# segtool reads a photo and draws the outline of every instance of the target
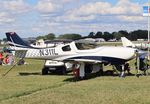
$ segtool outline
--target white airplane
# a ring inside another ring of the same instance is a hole
[[[44,40],[43,39],[39,39],[41,40],[37,40],[39,41],[33,44],[30,44],[30,46],[38,48],[43,48],[50,47],[54,47],[56,45],[54,44],[46,44]]]
[[[136,50],[131,48],[125,47],[117,47],[113,46],[109,47],[110,46],[95,47],[92,45],[85,45],[84,43],[76,42],[72,42],[68,44],[63,45],[59,45],[55,47],[51,48],[36,48],[31,46],[26,43],[14,32],[7,32],[6,34],[9,45],[14,46],[15,46],[16,54],[17,56],[22,57],[34,59],[38,59],[49,60],[65,62],[70,62],[76,65],[78,64],[79,66],[79,75],[82,79],[85,75],[85,71],[86,73],[88,71],[90,67],[85,66],[88,64],[92,65],[91,71],[92,70],[102,64],[108,64],[115,65],[117,69],[118,67],[116,66],[124,66],[125,62],[130,60],[134,58],[135,56]],[[43,73],[47,73],[48,70],[47,69],[43,69],[42,71]],[[125,68],[121,68],[123,69]],[[120,70],[119,68],[118,70]]]
[[[47,40],[41,39],[32,44],[30,44],[30,46],[38,48],[43,48],[54,47],[58,45],[63,44],[69,43],[72,41],[70,40]]]
[[[136,48],[140,49],[145,50],[148,48],[148,44],[146,43],[141,43],[135,44],[129,40],[125,37],[121,37],[121,40],[124,47],[129,47]]]

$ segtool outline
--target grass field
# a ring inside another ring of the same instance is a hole
[[[13,70],[4,77],[2,77],[2,74],[8,71],[11,66],[0,66],[0,104],[150,104],[150,76],[142,76],[138,78],[134,76],[128,76],[125,78],[120,78],[117,76],[104,76],[91,78],[87,80],[84,80],[75,82],[73,79],[72,73],[68,73],[70,74],[64,76],[56,75],[52,75],[42,76],[41,74],[41,70],[43,65],[43,61],[35,60],[28,60],[26,61],[30,64],[21,66],[16,66]],[[131,69],[134,69],[133,65],[134,61],[130,61]],[[107,70],[112,68],[109,66],[104,68]],[[109,45],[109,43],[102,43],[102,45]],[[119,41],[118,43],[115,43],[115,45],[120,45]],[[135,70],[131,71],[135,74]]]
[[[0,104],[150,104],[150,77],[148,76],[142,76],[138,78],[134,76],[128,76],[125,78],[120,78],[117,76],[104,76],[92,78],[91,79],[74,82],[72,78],[74,77],[72,76],[70,72],[69,74],[64,76],[56,75],[51,75],[43,76],[40,74],[43,63],[42,61],[34,60],[28,60],[26,61],[30,64],[21,66],[16,66],[7,76],[3,77],[2,78],[2,74],[9,70],[10,66],[0,66],[0,72],[1,76],[0,83]]]

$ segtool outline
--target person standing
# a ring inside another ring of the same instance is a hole
[[[144,71],[144,75],[148,75],[149,62],[148,57],[146,55],[143,61],[144,65],[143,69]]]
[[[13,54],[10,53],[8,57],[8,65],[13,65],[14,63],[14,59]]]
[[[3,52],[0,52],[0,65],[2,65],[3,61]]]
[[[3,62],[6,66],[8,64],[9,60],[8,59],[9,55],[7,54],[5,58],[4,57]]]
[[[141,75],[147,75],[148,65],[148,59],[145,57],[148,57],[144,54],[142,55],[141,55],[137,57],[136,58],[135,67],[136,65],[137,72],[136,76],[139,77]],[[140,73],[141,70],[143,73]]]

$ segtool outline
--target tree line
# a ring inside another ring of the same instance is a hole
[[[69,39],[74,40],[82,38],[82,35],[73,33],[69,34],[58,35],[60,36],[56,37],[57,36],[53,33],[49,33],[49,34],[41,36],[36,37],[37,40],[42,39],[50,40],[59,39]]]
[[[46,35],[41,35],[35,38],[38,40],[41,39],[49,40],[60,39],[69,39],[74,40],[88,38],[102,38],[106,40],[107,41],[113,39],[119,40],[122,38],[120,37],[125,37],[132,41],[134,41],[138,39],[147,39],[148,37],[148,31],[146,30],[138,30],[127,32],[129,31],[123,30],[119,30],[121,31],[113,32],[111,33],[107,31],[105,32],[103,32],[99,31],[95,33],[96,32],[90,32],[87,36],[79,34],[71,33],[72,34],[67,34],[57,35],[57,36],[56,38],[56,34],[52,33],[50,33]],[[2,40],[6,41],[7,39],[5,38]]]
[[[107,32],[103,32],[99,31],[95,33],[94,32],[90,32],[87,36],[84,36],[80,34],[70,33],[72,34],[65,34],[59,35],[57,38],[56,35],[54,33],[50,33],[46,35],[39,36],[35,39],[46,39],[50,40],[59,39],[71,39],[73,40],[87,38],[103,38],[107,41],[113,39],[119,40],[122,38],[120,37],[125,37],[129,39],[130,40],[134,41],[138,39],[147,39],[148,37],[148,31],[146,30],[137,30],[129,32],[125,30],[121,30],[117,32],[112,32],[112,33],[105,31]]]
[[[125,37],[129,39],[130,40],[134,41],[138,39],[147,39],[148,37],[148,31],[146,30],[137,30],[129,32],[128,32],[125,30],[121,30],[117,32],[111,32],[113,33],[108,32],[104,32],[98,31],[97,33],[91,32],[90,33],[87,37],[94,38],[103,38],[107,41],[111,39],[114,39],[119,40],[122,38],[120,37]]]

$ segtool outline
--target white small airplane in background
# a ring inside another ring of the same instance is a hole
[[[56,46],[57,47],[47,48],[36,48],[31,46],[26,43],[14,32],[7,32],[6,34],[9,45],[17,47],[13,49],[17,50],[16,51],[16,55],[18,54],[19,57],[22,57],[34,59],[53,60],[53,61],[70,62],[76,65],[76,64],[80,65],[79,70],[79,75],[82,79],[85,75],[85,71],[86,72],[90,70],[94,70],[94,68],[98,68],[100,65],[105,64],[109,64],[117,66],[121,66],[123,67],[126,61],[128,61],[134,58],[135,56],[136,50],[131,48],[125,47],[117,47],[113,46],[109,47],[109,46],[96,47],[90,44],[88,45],[83,43],[77,42],[72,42],[68,44],[64,44]],[[48,72],[50,70],[46,69],[43,69],[42,72],[43,74]],[[87,68],[87,65],[90,65],[90,67],[88,66]]]
[[[148,44],[146,43],[139,43],[135,44],[129,40],[125,37],[121,37],[121,40],[124,47],[129,47],[136,48],[140,49],[145,50],[148,48]]]
[[[54,47],[61,44],[66,44],[72,42],[72,40],[64,40],[66,39],[62,40],[57,39],[59,40],[49,40],[39,39],[39,40],[32,44],[30,44],[30,46],[38,48],[43,48]]]
[[[33,44],[30,44],[30,46],[38,48],[43,48],[50,47],[54,47],[56,45],[54,44],[46,44],[44,40],[43,39],[39,39],[41,40],[37,40],[39,41]]]

